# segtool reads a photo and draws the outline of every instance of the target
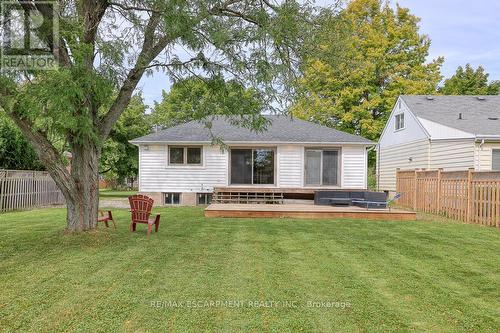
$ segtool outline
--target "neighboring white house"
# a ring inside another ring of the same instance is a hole
[[[404,95],[399,97],[395,105],[377,146],[377,170],[378,186],[380,190],[394,191],[396,186],[396,169],[411,169],[420,168],[433,169],[442,168],[446,170],[464,170],[471,168],[480,171],[500,170],[500,96],[438,96]]]
[[[156,201],[165,204],[180,204],[189,205],[208,202],[215,187],[230,187],[296,189],[323,189],[327,188],[356,189],[367,189],[367,148],[373,147],[375,143],[363,138],[310,122],[281,116],[267,116],[271,122],[266,131],[259,133],[236,126],[223,117],[215,118],[211,123],[210,132],[202,122],[192,121],[130,141],[139,147],[139,192],[152,196]],[[222,140],[224,147],[212,144],[214,137]]]

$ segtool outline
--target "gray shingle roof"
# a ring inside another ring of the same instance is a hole
[[[430,99],[423,95],[403,95],[401,97],[413,113],[418,117],[425,119],[479,136],[491,136],[500,135],[500,95],[488,96],[434,96]],[[498,118],[498,120],[492,120],[488,118]],[[462,120],[458,119],[461,112]]]
[[[226,117],[217,117],[212,122],[212,132],[215,137],[222,139],[224,143],[239,142],[262,142],[266,143],[279,142],[302,143],[351,143],[371,145],[375,143],[360,136],[350,134],[331,128],[307,121],[281,116],[266,116],[271,122],[266,131],[257,133],[248,129],[232,125]],[[209,131],[202,122],[197,121],[193,121],[147,135],[130,141],[135,144],[146,143],[169,142],[208,142],[213,141]]]

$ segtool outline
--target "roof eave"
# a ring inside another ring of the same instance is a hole
[[[342,142],[304,142],[282,141],[224,141],[225,144],[232,144],[230,145],[239,144],[278,144],[301,145],[353,145],[368,146],[372,146],[376,145],[376,142],[368,141],[370,142],[350,142],[346,141]],[[132,140],[128,142],[137,146],[151,144],[163,144],[161,145],[170,144],[212,144],[212,141],[159,141],[157,140],[139,141]]]
[[[480,135],[476,135],[476,140],[484,140],[499,141],[500,139],[500,135],[484,135],[478,134]]]

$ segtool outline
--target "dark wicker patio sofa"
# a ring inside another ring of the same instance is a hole
[[[353,191],[331,190],[325,190],[323,191],[315,191],[314,202],[317,205],[349,206],[356,206],[366,208],[387,208],[387,194],[383,192],[363,191]]]

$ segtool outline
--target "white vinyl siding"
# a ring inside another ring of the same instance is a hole
[[[200,192],[209,191],[216,186],[227,186],[228,158],[227,151],[222,152],[218,146],[204,146],[202,150],[202,166],[192,165],[173,166],[167,164],[167,147],[158,145],[150,145],[147,150],[142,146],[140,150],[140,192]]]
[[[379,176],[379,186],[380,190],[385,190],[396,191],[396,168],[404,169],[429,168],[429,161],[430,147],[429,140],[420,140],[414,142],[388,147],[380,147],[378,153],[377,172]]]
[[[229,155],[227,150],[223,151],[217,146],[204,145],[202,151],[202,164],[198,166],[192,165],[167,165],[168,150],[166,145],[148,145],[147,147],[141,146],[139,152],[139,190],[146,193],[159,192],[167,193],[178,192],[191,192],[200,193],[212,191],[215,186],[228,186],[229,164]],[[277,185],[259,185],[259,187],[267,187],[300,188],[304,187],[304,154],[306,147],[302,145],[284,144],[286,145],[277,145],[276,156]],[[331,148],[340,148],[340,187],[350,189],[365,189],[367,181],[366,146],[352,146],[336,146]]]
[[[431,142],[430,157],[430,163],[429,168],[433,169],[442,168],[450,171],[461,170],[465,170],[474,166],[474,140],[434,140]]]
[[[475,158],[475,169],[482,171],[489,171],[493,169],[493,150],[500,150],[500,143],[485,143],[482,145],[478,142],[476,143]]]
[[[341,184],[342,188],[351,189],[367,189],[367,154],[366,147],[352,146],[343,146],[341,150]]]
[[[279,145],[277,151],[278,169],[278,187],[286,187],[293,188],[302,187],[303,181],[303,172],[304,168],[303,161],[303,155],[304,147],[296,145]]]

